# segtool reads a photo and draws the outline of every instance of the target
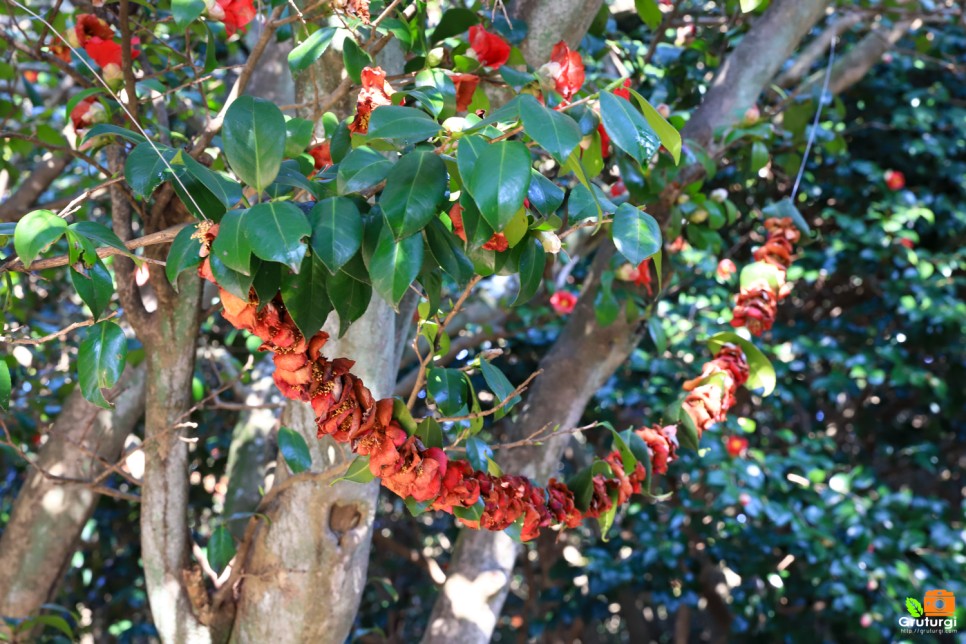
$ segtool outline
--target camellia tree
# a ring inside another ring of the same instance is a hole
[[[462,530],[428,623],[421,630],[425,642],[490,640],[523,543],[596,520],[603,541],[631,501],[666,502],[676,486],[668,470],[738,403],[739,388],[767,397],[778,383],[764,344],[792,287],[789,272],[812,238],[801,181],[817,131],[785,137],[774,121],[793,115],[805,122],[860,78],[918,20],[905,5],[861,9],[882,23],[832,64],[837,39],[860,18],[839,18],[830,0],[729,1],[703,4],[641,0],[627,7],[574,0],[522,0],[506,6],[446,2],[187,0],[161,2],[24,3],[4,0],[5,81],[19,90],[4,102],[4,180],[11,188],[0,230],[8,250],[0,270],[7,302],[0,396],[8,457],[31,466],[0,539],[0,634],[10,639],[75,625],[46,609],[101,494],[135,505],[145,595],[161,641],[344,641],[352,630],[364,588],[381,488],[416,516],[449,516]],[[603,417],[582,422],[587,404],[643,341],[667,349],[660,303],[700,288],[684,249],[703,253],[735,292],[701,358],[662,392],[672,404],[647,408],[647,422],[623,426]],[[767,179],[773,150],[783,147],[788,174],[762,201],[748,204],[707,183],[720,166],[742,162]],[[521,375],[489,315],[525,319],[535,334],[554,332],[532,371]],[[628,14],[654,32],[648,47],[625,50],[605,38],[610,24]],[[663,39],[693,42],[704,12],[728,37],[695,48],[702,58],[676,60]],[[732,435],[724,449],[735,456],[747,450],[747,439]],[[30,416],[54,421],[50,432],[28,432]],[[694,76],[704,77],[701,94],[674,90]],[[799,43],[821,24],[822,29],[790,64]],[[234,432],[218,415],[244,413]],[[607,436],[592,448],[571,449],[589,436]],[[885,181],[896,190],[905,179],[895,170]],[[29,348],[51,352],[38,367]],[[202,479],[209,501],[193,499]],[[932,19],[956,19],[940,8]]]

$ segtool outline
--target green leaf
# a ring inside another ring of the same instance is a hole
[[[445,163],[436,154],[426,151],[418,151],[404,155],[389,172],[386,179],[386,185],[379,199],[379,203],[390,229],[397,240],[403,239],[420,231],[433,219],[438,210],[438,206],[445,196],[448,184],[448,180]]]
[[[252,250],[246,234],[244,217],[248,211],[242,210],[234,210],[226,213],[220,223],[218,233],[211,247],[211,254],[215,255],[226,267],[246,275],[251,275],[251,260]]]
[[[419,273],[423,260],[423,240],[421,236],[412,236],[397,242],[389,228],[385,225],[380,232],[373,255],[370,261],[369,269],[373,289],[395,308]]]
[[[288,62],[291,72],[294,74],[307,68],[320,57],[321,57],[331,44],[336,33],[337,29],[333,27],[324,27],[314,32],[288,54]]]
[[[217,527],[213,532],[209,540],[206,553],[209,565],[219,575],[228,565],[236,553],[234,542],[230,532],[226,526],[223,524]]]
[[[88,270],[86,275],[78,271],[72,266],[69,271],[72,284],[83,302],[90,308],[93,319],[98,320],[108,304],[114,292],[114,285],[110,274],[101,260],[97,260]]]
[[[124,175],[126,181],[134,194],[143,199],[149,198],[154,191],[165,179],[165,175],[168,171],[168,166],[176,151],[164,146],[157,146],[158,150],[148,142],[139,144],[132,149],[125,160]],[[157,154],[159,149],[162,154]]]
[[[19,625],[24,632],[32,630],[34,626],[41,626],[53,628],[66,636],[69,641],[76,641],[77,637],[67,621],[64,617],[57,615],[48,614],[44,615],[36,615],[29,618]],[[26,624],[30,624],[30,627],[25,627]]]
[[[344,480],[359,483],[367,483],[377,478],[372,473],[369,465],[370,457],[358,455],[354,458],[347,469],[345,475],[333,481],[330,485],[333,485],[338,482]]]
[[[308,214],[308,220],[312,229],[311,244],[313,250],[332,273],[336,272],[355,255],[361,245],[363,234],[362,218],[354,202],[350,199],[339,197],[333,197],[319,201]]]
[[[567,159],[583,138],[578,124],[572,119],[561,112],[544,107],[533,96],[523,95],[520,102],[520,113],[525,133],[529,136],[561,163]]]
[[[347,36],[343,42],[343,62],[348,76],[357,84],[361,83],[361,73],[364,68],[372,64],[372,60],[368,53],[361,49],[353,37]]]
[[[294,430],[286,427],[280,427],[278,434],[278,442],[279,450],[284,458],[285,462],[294,475],[309,470],[312,465],[312,458],[307,443],[301,434]]]
[[[284,267],[280,264],[272,262],[264,262],[256,259],[253,269],[252,289],[253,287],[259,302],[264,303],[269,301],[279,293],[282,280],[282,271]]]
[[[520,289],[511,306],[519,306],[530,300],[537,291],[541,283],[546,263],[546,254],[541,245],[534,240],[524,241],[520,259]]]
[[[761,141],[755,141],[751,146],[749,172],[755,174],[768,163],[769,157],[769,151],[767,146]]]
[[[112,247],[120,251],[127,256],[133,257],[133,255],[127,248],[117,235],[109,228],[101,224],[90,221],[80,221],[70,225],[68,229],[92,241],[99,245]]]
[[[94,125],[86,131],[83,137],[82,143],[85,143],[99,136],[118,136],[136,145],[148,140],[145,137],[131,130],[107,123],[100,123]]]
[[[250,293],[250,289],[254,280],[253,276],[247,276],[227,268],[217,257],[209,256],[209,262],[212,274],[219,286],[238,297],[244,300],[248,300]]]
[[[678,130],[667,121],[650,103],[634,90],[630,90],[638,103],[648,123],[653,130],[659,137],[662,144],[671,154],[676,164],[680,163],[680,157],[682,150],[682,138]]]
[[[429,370],[427,378],[427,390],[440,412],[447,416],[453,416],[465,414],[467,409],[467,390],[462,372],[456,369],[440,368],[433,368]]]
[[[308,246],[301,239],[312,235],[312,229],[304,212],[292,202],[267,202],[252,206],[244,216],[242,224],[254,255],[262,259],[286,264],[294,271],[298,271]]]
[[[442,429],[438,421],[432,417],[426,417],[417,426],[415,434],[427,448],[436,447],[443,448],[443,434]]]
[[[431,253],[437,264],[459,284],[464,284],[472,278],[474,271],[472,263],[465,254],[462,249],[458,238],[447,230],[444,224],[438,219],[433,218],[425,230],[427,242]]]
[[[472,26],[479,23],[480,18],[477,12],[465,8],[457,7],[448,10],[444,13],[430,38],[430,42],[434,44],[447,38],[460,35],[464,33]]]
[[[475,470],[485,472],[489,469],[489,461],[493,456],[493,450],[481,439],[474,436],[468,437],[465,443],[467,459]]]
[[[453,514],[458,518],[467,521],[479,521],[485,508],[485,505],[482,498],[478,498],[476,503],[469,507],[465,507],[457,505],[452,508]]]
[[[798,209],[789,198],[785,198],[780,201],[769,205],[761,210],[765,218],[791,218],[793,222],[805,236],[810,236],[811,232],[810,228]]]
[[[620,253],[632,264],[636,266],[642,261],[660,252],[662,245],[660,226],[656,220],[642,210],[628,203],[624,203],[618,207],[613,219],[612,232],[615,245]]]
[[[696,452],[699,448],[699,435],[693,420],[690,415],[681,409],[679,413],[677,436],[678,441],[681,448],[688,449]]]
[[[606,131],[615,145],[637,161],[642,164],[652,157],[659,147],[660,139],[642,115],[634,109],[630,102],[609,92],[601,92],[600,99],[601,119]]]
[[[279,171],[285,151],[286,131],[285,119],[281,111],[272,101],[248,96],[241,96],[232,102],[225,115],[222,132],[226,157],[232,169],[241,180],[254,188],[259,194],[273,182]]]
[[[109,409],[110,405],[103,397],[101,390],[111,388],[116,385],[125,366],[127,351],[127,340],[119,325],[111,321],[103,321],[91,326],[85,340],[81,343],[78,353],[78,374],[80,387],[85,399],[102,408]]]
[[[332,308],[326,288],[326,281],[329,273],[326,267],[315,254],[304,257],[301,270],[296,274],[291,274],[283,278],[281,288],[283,302],[304,337],[309,338],[322,328]]]
[[[202,259],[200,255],[201,241],[193,237],[197,230],[196,225],[189,225],[179,231],[169,250],[165,268],[166,275],[170,283],[175,284],[179,275],[185,271],[201,263]]]
[[[648,320],[648,330],[658,354],[663,354],[667,348],[667,336],[660,318],[652,313]]]
[[[510,382],[499,368],[491,364],[489,361],[481,360],[480,365],[482,374],[487,385],[495,396],[495,400],[494,404],[499,404],[505,400],[514,393],[515,388]],[[500,410],[502,414],[498,411],[497,416],[505,415],[509,410],[521,400],[520,396],[515,396]]]
[[[175,24],[178,29],[184,29],[192,22],[199,18],[205,9],[206,5],[204,0],[171,0],[171,11]]]
[[[49,210],[35,210],[23,216],[17,224],[14,233],[14,244],[17,254],[27,268],[39,254],[47,249],[61,238],[67,230],[66,222]]]
[[[296,157],[304,151],[312,141],[315,126],[313,122],[307,119],[294,117],[286,120],[286,129],[287,135],[286,139],[285,154],[288,157]]]
[[[328,297],[339,316],[340,326],[339,336],[341,337],[353,322],[360,318],[367,309],[372,297],[372,288],[369,284],[356,280],[344,271],[339,271],[327,279]]]
[[[662,19],[662,14],[656,0],[635,0],[635,7],[640,18],[649,28],[653,30],[660,26]]]
[[[734,344],[741,347],[749,366],[749,377],[745,386],[750,390],[763,389],[762,397],[770,395],[776,386],[777,380],[775,370],[766,356],[751,342],[732,332],[722,332],[711,337],[707,342],[710,351],[715,355],[724,344]]]
[[[748,13],[754,10],[761,4],[762,0],[740,0],[740,8],[743,13]]]
[[[605,461],[596,460],[592,465],[584,468],[567,481],[567,487],[574,492],[574,498],[575,506],[582,511],[587,511],[593,496],[593,477],[598,474],[603,474],[611,477],[613,473],[609,465]]]
[[[758,261],[744,266],[740,274],[740,289],[746,289],[756,283],[764,283],[776,291],[780,288],[784,278],[783,272],[774,265],[764,262]]]
[[[476,135],[472,135],[460,139],[457,151],[457,166],[462,183],[465,184],[469,176],[471,175],[479,157],[489,144],[483,137]]]
[[[531,158],[529,150],[521,141],[502,141],[487,145],[480,153],[469,176],[464,176],[464,184],[478,206],[485,221],[497,232],[502,231],[522,206],[527,194],[531,178],[530,170]]]
[[[382,105],[373,110],[369,123],[368,138],[375,139],[397,140],[407,144],[419,142],[439,134],[442,127],[431,117],[424,112],[416,108],[391,105]]]
[[[9,405],[12,388],[11,376],[10,374],[9,367],[5,360],[0,359],[0,410],[9,411],[10,407]]]
[[[376,185],[385,178],[393,164],[379,153],[365,146],[351,150],[339,164],[337,175],[337,187],[340,194],[358,193],[366,190]]]
[[[531,173],[531,182],[528,191],[528,199],[531,207],[535,209],[544,216],[549,216],[555,213],[561,206],[565,197],[565,191],[541,173],[533,169]],[[587,190],[582,186],[578,186],[582,189]]]

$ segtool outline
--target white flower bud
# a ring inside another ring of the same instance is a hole
[[[727,199],[728,195],[728,191],[723,188],[719,188],[712,191],[709,196],[712,201],[718,203],[722,203]]]
[[[561,249],[562,244],[560,239],[553,231],[536,231],[536,237],[541,243],[545,251],[552,254],[557,254]]]

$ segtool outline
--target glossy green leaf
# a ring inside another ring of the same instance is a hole
[[[140,134],[131,130],[108,123],[98,123],[89,128],[83,136],[82,143],[85,143],[99,136],[118,136],[136,145],[148,140]]]
[[[533,169],[531,173],[531,182],[528,191],[528,198],[530,206],[545,216],[553,215],[562,205],[565,195],[564,190],[541,173]],[[583,186],[579,187],[585,190]]]
[[[662,14],[658,5],[657,0],[635,0],[634,4],[638,14],[642,21],[647,25],[649,29],[655,29],[662,23]]]
[[[362,242],[363,230],[362,218],[354,202],[350,199],[339,197],[332,197],[318,202],[308,214],[308,220],[312,229],[311,238],[312,249],[331,272],[335,273],[356,254]]]
[[[285,120],[281,111],[272,101],[248,96],[241,96],[232,102],[225,115],[222,132],[226,157],[232,169],[239,178],[260,193],[272,183],[277,175],[285,152],[286,130]]]
[[[480,17],[478,13],[462,7],[456,7],[448,10],[443,14],[432,34],[430,38],[430,43],[436,43],[447,38],[463,34],[472,26],[479,23]]]
[[[459,240],[454,234],[447,230],[444,224],[438,219],[432,219],[425,231],[429,249],[437,264],[449,275],[460,284],[466,284],[473,276],[473,264],[464,253]]]
[[[475,470],[484,472],[488,472],[488,462],[493,456],[493,450],[482,440],[476,436],[472,436],[467,439],[465,443],[467,459]]]
[[[221,574],[229,564],[231,560],[236,554],[236,550],[231,533],[223,523],[217,527],[213,532],[208,543],[206,553],[209,564],[216,574]]]
[[[285,462],[294,475],[302,472],[307,471],[312,467],[312,458],[307,443],[301,434],[294,430],[286,427],[281,427],[278,432],[278,445]]]
[[[133,256],[117,235],[109,228],[101,224],[90,221],[79,221],[69,226],[68,229],[84,237],[98,245],[111,247],[121,251],[126,255]]]
[[[58,217],[52,212],[48,210],[35,210],[23,216],[17,224],[14,234],[14,244],[17,254],[25,266],[29,266],[38,255],[47,249],[61,238],[67,230],[67,225],[64,219]]]
[[[634,90],[630,90],[641,109],[648,123],[659,138],[664,147],[670,152],[676,164],[680,163],[680,157],[683,147],[682,138],[678,130],[665,119],[650,103]]]
[[[95,320],[99,319],[110,302],[114,292],[112,276],[99,258],[93,265],[81,272],[72,266],[69,270],[71,282],[78,295],[89,308]]]
[[[373,289],[392,305],[396,307],[419,273],[423,260],[423,240],[421,236],[411,236],[401,241],[396,242],[391,231],[386,225],[382,227],[369,266]]]
[[[359,147],[349,152],[339,164],[337,175],[337,186],[340,194],[346,194],[362,192],[376,185],[385,179],[393,164],[379,153],[367,147]]]
[[[247,211],[241,210],[234,210],[226,213],[220,223],[218,233],[211,247],[211,254],[215,255],[226,267],[246,275],[251,275],[251,260],[252,250],[246,232],[244,220]]]
[[[125,162],[124,172],[125,180],[135,195],[143,199],[149,198],[156,188],[165,181],[169,172],[168,166],[176,151],[164,146],[156,146],[161,152],[160,156],[152,144],[145,142],[137,145],[129,152]]]
[[[362,49],[352,36],[347,36],[343,42],[343,60],[347,75],[357,84],[361,83],[361,73],[364,68],[372,64],[372,60],[368,53]]]
[[[288,157],[295,157],[302,153],[311,144],[314,134],[315,125],[311,120],[294,117],[286,120],[286,129],[287,135],[286,139],[285,154]]]
[[[283,277],[281,285],[282,299],[287,309],[304,337],[309,338],[321,329],[333,308],[326,290],[326,282],[330,272],[315,254],[304,257],[301,270],[297,273]]]
[[[227,291],[240,298],[247,300],[250,294],[250,289],[253,282],[253,276],[247,276],[227,268],[218,258],[209,256],[209,263],[212,274],[219,286]],[[253,263],[260,261],[256,259]]]
[[[9,411],[10,406],[9,404],[12,388],[11,376],[7,362],[0,358],[0,410]]]
[[[171,11],[175,24],[178,29],[184,29],[192,22],[199,18],[205,9],[206,5],[204,0],[171,0]]]
[[[333,27],[323,27],[313,33],[288,54],[288,62],[290,69],[293,74],[306,69],[323,55],[331,44],[336,33],[337,29]]]
[[[181,273],[200,264],[202,260],[200,256],[201,241],[193,236],[197,231],[196,225],[189,225],[179,231],[169,250],[165,268],[166,276],[173,285]]]
[[[654,344],[658,354],[663,354],[667,349],[667,336],[660,318],[656,315],[652,314],[647,321],[649,334]]]
[[[368,308],[372,295],[372,287],[364,282],[358,281],[344,271],[338,271],[327,279],[328,296],[339,317],[340,327],[339,336],[341,337],[353,322],[360,318]]]
[[[761,4],[762,0],[740,0],[740,8],[743,13],[748,13],[753,11]]]
[[[762,389],[762,395],[767,396],[771,394],[777,383],[776,373],[768,358],[751,342],[733,332],[722,332],[711,337],[707,342],[710,351],[715,355],[724,344],[734,344],[741,347],[749,366],[749,377],[745,386],[750,390]]]
[[[308,246],[302,240],[312,234],[312,229],[304,212],[292,202],[265,202],[252,207],[244,215],[242,224],[254,255],[262,259],[286,264],[294,271],[298,271]]]
[[[811,230],[804,218],[798,209],[789,198],[785,198],[777,202],[769,205],[761,210],[765,218],[791,218],[793,222],[805,236],[811,236]]]
[[[531,178],[530,171],[531,157],[528,148],[520,141],[502,141],[486,145],[480,153],[469,176],[464,178],[464,184],[476,203],[484,219],[496,232],[501,232],[522,206],[527,194]]]
[[[612,225],[612,236],[618,251],[632,264],[636,266],[642,261],[661,251],[662,243],[660,226],[656,220],[642,210],[628,203],[624,203],[617,208]]]
[[[440,133],[441,127],[434,119],[424,112],[416,108],[392,105],[384,105],[374,109],[370,118],[367,138],[392,140],[410,144],[425,140]]]
[[[379,202],[389,228],[397,240],[403,239],[420,231],[434,218],[438,211],[438,207],[445,197],[448,184],[448,178],[445,164],[436,154],[426,151],[418,151],[404,155],[389,172]]]
[[[520,257],[520,289],[511,306],[519,306],[530,300],[537,291],[541,283],[546,263],[546,253],[540,244],[531,239],[524,242]]]
[[[87,400],[100,407],[109,409],[110,405],[103,396],[101,389],[110,389],[116,385],[125,367],[127,352],[127,340],[120,326],[111,321],[103,321],[91,326],[85,339],[80,345],[77,358],[79,383],[82,393]]]
[[[757,283],[760,284],[767,284],[769,287],[777,292],[781,287],[784,282],[784,274],[779,268],[769,263],[758,261],[746,265],[742,268],[739,281],[741,289],[746,289]]]
[[[499,368],[486,360],[481,360],[480,365],[483,377],[495,398],[494,404],[499,404],[510,397],[516,388],[510,382]],[[497,416],[502,416],[522,399],[518,395],[511,398],[501,410],[502,414],[498,411]]]
[[[625,152],[638,162],[643,164],[653,156],[660,144],[660,139],[639,111],[634,109],[630,102],[609,92],[602,92],[600,96],[600,105],[602,122],[613,144]]]
[[[573,119],[558,111],[550,109],[540,104],[533,96],[523,95],[520,102],[520,113],[525,133],[529,136],[560,162],[565,161],[579,144],[582,138],[579,126]]]
[[[432,417],[427,417],[418,424],[415,434],[427,448],[434,447],[442,448],[444,443],[444,438],[442,428],[437,420]]]
[[[427,376],[427,390],[440,412],[447,416],[454,416],[466,413],[468,401],[466,384],[460,371],[456,369],[442,368],[431,368]]]
[[[345,475],[332,482],[331,485],[344,480],[359,483],[367,483],[377,478],[372,473],[369,464],[370,460],[368,456],[357,455],[352,461],[346,471]]]

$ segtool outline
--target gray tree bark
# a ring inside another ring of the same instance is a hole
[[[121,385],[111,398],[116,406],[111,410],[104,410],[86,401],[78,389],[70,394],[48,435],[48,439],[15,501],[11,515],[0,538],[0,617],[24,618],[36,614],[44,603],[52,602],[73,554],[84,526],[93,513],[100,496],[89,484],[51,479],[44,474],[80,481],[91,481],[105,470],[101,462],[112,463],[117,461],[125,440],[143,414],[145,383],[144,368],[129,368],[125,373]],[[4,628],[0,622],[0,635]]]
[[[596,256],[593,271],[570,319],[554,346],[541,362],[542,373],[528,394],[523,412],[513,425],[509,440],[518,439],[549,422],[564,427],[576,426],[590,397],[629,356],[639,339],[639,328],[626,324],[620,314],[616,323],[599,328],[592,308],[600,271],[613,249],[609,242]],[[757,97],[800,41],[822,15],[829,0],[776,0],[729,56],[683,134],[697,144],[707,146],[716,128],[736,122]],[[490,640],[505,599],[519,547],[503,533],[462,530],[448,572],[448,577],[434,608],[422,643],[441,644],[455,641],[482,644]],[[520,472],[543,484],[557,467],[569,437],[560,436],[540,446],[510,451],[499,460],[505,471]]]
[[[571,48],[576,48],[603,4],[603,0],[519,0],[511,5],[511,16],[527,23],[528,33],[520,48],[526,61],[535,68],[548,62],[553,46],[561,40],[565,40]]]

